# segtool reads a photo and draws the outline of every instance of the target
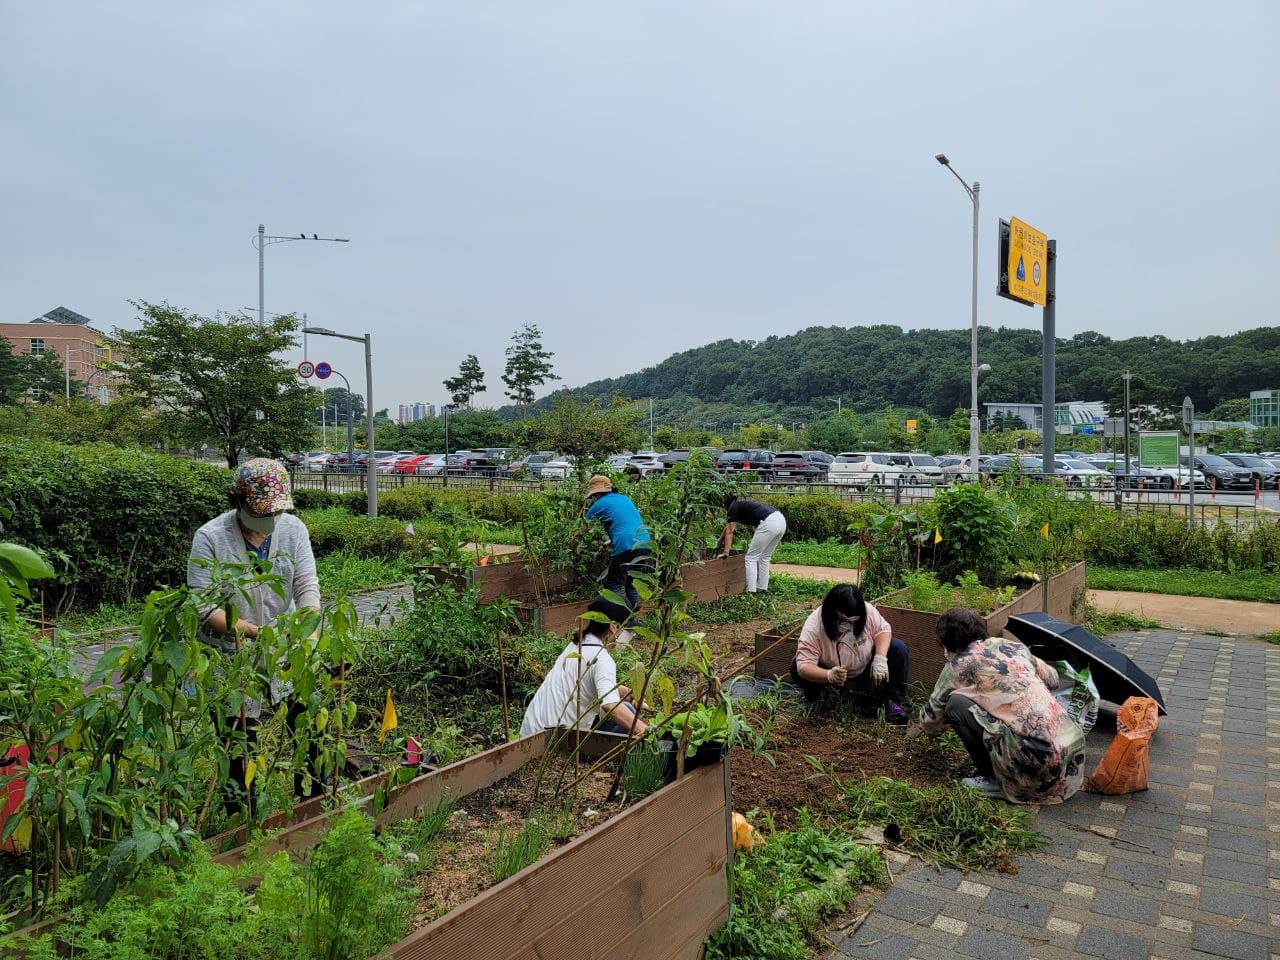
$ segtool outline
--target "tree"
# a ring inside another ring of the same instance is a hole
[[[64,399],[67,387],[64,368],[56,353],[13,353],[7,342],[0,346],[0,403],[12,404],[20,401],[37,402],[47,402],[53,399]],[[84,387],[73,377],[70,386],[70,392],[73,397],[83,396]]]
[[[74,395],[69,402],[59,395],[42,404],[0,407],[0,435],[35,437],[71,444],[106,441],[122,447],[156,445],[164,441],[157,419],[152,411],[132,400],[119,400],[103,404]]]
[[[1219,403],[1211,410],[1205,419],[1215,421],[1238,422],[1248,421],[1250,414],[1249,398],[1233,398]]]
[[[1255,449],[1254,440],[1249,431],[1239,427],[1226,427],[1216,435],[1214,449],[1229,452],[1235,452]]]
[[[463,406],[470,406],[473,397],[480,392],[485,392],[484,375],[476,355],[468,354],[461,363],[458,375],[443,381],[443,386],[450,391],[453,402]]]
[[[551,359],[555,354],[543,348],[540,331],[536,324],[526,324],[512,336],[512,345],[505,350],[507,361],[502,379],[507,386],[506,395],[515,402],[518,408],[524,407],[533,401],[535,388],[543,385],[549,380],[560,380],[559,376],[554,374]]]
[[[852,410],[842,410],[834,415],[817,421],[809,428],[809,441],[817,448],[834,452],[851,451],[857,450],[862,442],[862,434],[857,416]]]
[[[359,424],[365,417],[364,399],[362,395],[354,392],[349,393],[345,387],[332,387],[321,390],[321,396],[312,419],[316,424],[327,423],[331,425],[335,424],[335,409],[337,423],[345,425],[348,407],[350,403],[353,422]],[[323,422],[319,406],[324,406]]]
[[[515,430],[517,445],[526,450],[554,450],[573,456],[579,473],[584,473],[590,463],[602,460],[614,453],[627,449],[635,450],[642,441],[640,423],[644,414],[629,401],[615,397],[605,406],[594,398],[585,401],[571,395],[558,397],[549,410],[539,417],[524,421]]]
[[[192,446],[215,444],[230,467],[234,467],[243,453],[279,456],[306,443],[316,399],[313,392],[299,381],[292,366],[281,361],[277,355],[296,346],[297,318],[291,315],[274,318],[261,325],[249,318],[221,315],[209,319],[168,304],[133,303],[139,309],[141,326],[136,330],[116,330],[124,349],[114,369],[121,379],[121,395],[155,407],[163,430]]]

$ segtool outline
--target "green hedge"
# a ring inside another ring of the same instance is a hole
[[[1088,520],[1077,527],[1075,536],[1086,560],[1110,567],[1151,568],[1178,567],[1228,571],[1238,569],[1280,570],[1280,527],[1272,522],[1238,524],[1224,520],[1210,526],[1187,526],[1186,520],[1175,515],[1139,514],[1122,514],[1100,507]]]
[[[822,541],[833,539],[843,542],[855,542],[856,537],[849,532],[850,525],[873,515],[885,513],[892,509],[881,504],[849,501],[821,494],[782,494],[775,491],[764,494],[759,498],[783,511],[787,522],[787,538],[793,540],[811,540]]]
[[[321,510],[336,507],[341,507],[354,514],[362,514],[367,512],[367,501],[366,494],[362,492],[349,493],[339,493],[313,488],[300,488],[296,487],[292,491],[296,509],[301,510]]]
[[[502,524],[517,523],[525,518],[531,495],[518,493],[491,493],[486,490],[471,488],[450,489],[416,486],[380,493],[378,501],[379,513],[387,516],[410,520],[434,514],[476,518]]]
[[[302,511],[298,514],[308,528],[314,553],[317,557],[343,550],[362,556],[389,558],[418,551],[420,538],[407,532],[405,521],[389,517],[372,518],[354,514],[339,507],[332,507],[327,509]]]
[[[45,587],[46,603],[63,610],[71,604],[83,607],[100,603],[125,603],[143,596],[157,585],[183,582],[193,534],[202,523],[228,508],[226,494],[230,476],[226,469],[186,459],[144,453],[100,444],[71,446],[44,441],[6,438],[0,444],[0,519],[5,539],[21,542],[47,553],[59,572],[56,581]]]

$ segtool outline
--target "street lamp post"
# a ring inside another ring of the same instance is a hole
[[[842,414],[842,397],[833,397],[831,398],[827,398],[829,402],[836,402],[838,409],[838,416]]]
[[[348,453],[347,468],[350,469],[354,463],[353,414],[352,393],[349,381],[340,371],[331,368],[331,374],[342,379],[346,390],[346,401],[347,449]],[[335,403],[335,427],[336,425],[336,412],[337,406]]]
[[[349,238],[321,238],[314,234],[309,237],[304,234],[296,236],[282,236],[266,235],[264,225],[259,223],[256,237],[252,241],[258,250],[258,285],[259,289],[258,318],[260,326],[265,325],[265,246],[269,244],[307,240],[321,242],[350,243]],[[306,352],[305,336],[306,332],[306,322],[304,314],[304,360]]]
[[[367,465],[366,476],[368,513],[369,517],[377,517],[377,478],[375,452],[374,402],[372,387],[371,335],[367,333],[362,336],[357,336],[339,333],[329,328],[317,327],[304,327],[304,333],[339,338],[364,344],[366,375],[366,393]]]
[[[1124,408],[1124,453],[1126,482],[1132,482],[1130,458],[1130,386],[1132,378],[1131,372],[1127,370],[1121,375],[1124,382],[1123,396]]]
[[[1195,521],[1195,436],[1194,419],[1195,411],[1193,402],[1189,395],[1184,398],[1182,409],[1184,424],[1188,434],[1188,527],[1192,527]]]
[[[971,400],[970,419],[970,463],[975,481],[978,477],[977,467],[980,445],[979,440],[978,385],[978,262],[980,191],[980,184],[976,180],[970,185],[952,168],[946,154],[939,154],[934,158],[952,173],[961,184],[972,201],[973,211],[972,238],[971,342],[970,371]]]

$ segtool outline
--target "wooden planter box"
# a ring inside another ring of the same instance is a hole
[[[709,602],[731,594],[742,593],[745,589],[745,563],[743,554],[736,553],[724,558],[713,558],[697,563],[686,564],[682,569],[683,587],[692,594],[694,599],[701,602]],[[561,635],[576,631],[580,616],[587,610],[590,600],[584,600],[541,606],[531,603],[522,605],[519,612],[523,623],[531,629],[553,634]]]
[[[890,624],[894,635],[906,643],[911,657],[907,681],[931,691],[945,663],[944,653],[936,638],[935,626],[941,614],[895,606],[893,600],[904,596],[906,591],[898,591],[876,601],[875,605]],[[1081,623],[1083,609],[1080,601],[1084,595],[1086,564],[1082,562],[1017,595],[1011,602],[986,615],[987,636],[1001,637],[1009,618],[1015,615],[1045,609],[1045,590],[1049,591],[1047,611],[1056,618],[1073,623]],[[755,662],[755,675],[759,678],[788,677],[790,662],[796,651],[796,639],[790,639],[778,644],[780,634],[767,632],[755,635],[755,651],[757,655],[773,647]]]
[[[703,939],[727,920],[731,839],[729,763],[721,762],[699,768],[626,809],[499,884],[488,889],[387,949],[382,956],[402,960],[507,960],[511,958],[555,957],[559,960],[594,960],[601,957],[653,960],[695,960],[701,956]],[[495,783],[545,754],[547,736],[537,735],[509,743],[421,776],[395,790],[376,820],[381,827],[419,813],[446,798],[459,799]],[[267,849],[303,850],[320,840],[332,814],[322,814],[283,831]],[[583,756],[597,755],[622,738],[596,733],[584,735]],[[243,854],[244,847],[217,856],[219,862],[236,862]]]
[[[437,579],[447,580],[462,589],[474,584],[479,586],[481,603],[492,603],[503,598],[531,601],[546,593],[556,593],[571,587],[577,580],[571,573],[549,573],[544,584],[540,575],[526,568],[520,559],[519,553],[511,553],[482,565],[477,561],[462,575],[446,573],[445,568],[432,565],[418,567],[415,572],[432,573]]]

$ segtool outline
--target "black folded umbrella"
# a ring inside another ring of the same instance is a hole
[[[1102,699],[1121,705],[1130,696],[1147,696],[1158,703],[1160,715],[1168,714],[1157,682],[1124,654],[1081,626],[1059,620],[1045,613],[1033,612],[1010,617],[1005,629],[1043,659],[1049,661],[1064,659],[1077,668],[1088,665]]]

